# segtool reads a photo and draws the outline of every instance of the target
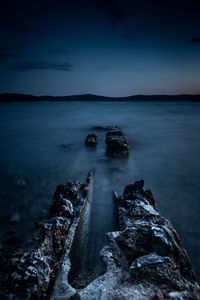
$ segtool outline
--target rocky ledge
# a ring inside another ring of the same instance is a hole
[[[69,255],[72,245],[77,226],[78,226],[81,215],[87,203],[89,195],[92,179],[91,173],[89,172],[85,183],[80,181],[68,182],[65,184],[58,185],[54,197],[54,201],[49,210],[49,213],[36,226],[34,235],[13,255],[7,267],[4,280],[1,283],[0,299],[15,299],[20,300],[27,299],[49,299],[50,295],[51,295],[57,273],[63,265],[63,257]],[[69,263],[70,265],[70,259],[68,258]]]
[[[118,207],[120,231],[107,233],[107,245],[101,250],[101,256],[107,267],[106,273],[96,279],[85,288],[77,292],[77,299],[82,299],[87,300],[92,299],[117,300],[128,299],[132,300],[161,299],[174,299],[178,300],[189,299],[200,299],[200,288],[196,280],[187,255],[176,232],[169,221],[161,217],[154,200],[152,193],[148,190],[144,191],[144,180],[125,186],[123,196],[119,197],[115,193],[115,197]]]

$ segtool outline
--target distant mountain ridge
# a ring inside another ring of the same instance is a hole
[[[6,94],[0,94],[0,102],[11,102],[23,101],[28,102],[32,101],[36,102],[43,101],[181,101],[200,102],[200,94],[192,95],[188,94],[172,95],[136,95],[124,97],[111,97],[88,94],[75,95],[67,96],[37,96],[26,94],[4,93]]]

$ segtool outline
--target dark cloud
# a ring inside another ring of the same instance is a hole
[[[125,18],[126,18],[126,14],[124,9],[119,5],[119,1],[115,0],[97,0],[97,8],[105,13],[105,14],[111,21],[114,26],[115,26],[121,21]]]
[[[200,43],[200,38],[194,38],[189,41],[191,43]]]
[[[55,63],[44,61],[37,61],[33,62],[25,62],[18,64],[15,68],[15,69],[23,71],[30,70],[55,70],[68,71],[72,71],[74,67],[74,65],[68,62],[55,62]]]

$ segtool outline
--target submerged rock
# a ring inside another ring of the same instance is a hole
[[[97,135],[95,134],[90,134],[86,137],[85,141],[85,145],[90,146],[98,144],[97,143]]]
[[[123,132],[119,131],[111,131],[107,133],[106,138],[107,149],[107,153],[113,156],[124,157],[128,155],[129,151],[129,145],[128,141]]]

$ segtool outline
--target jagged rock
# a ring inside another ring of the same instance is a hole
[[[115,197],[117,201],[120,225],[120,231],[107,233],[107,241],[108,245],[103,248],[101,252],[101,256],[107,267],[106,273],[100,276],[83,289],[77,292],[77,299],[85,300],[94,299],[107,299],[116,300],[127,299],[131,300],[186,299],[200,299],[200,289],[193,272],[186,252],[176,232],[169,221],[160,216],[151,192],[144,190],[144,181],[142,180],[125,187],[123,197],[119,197],[115,192]]]
[[[92,180],[92,174],[89,173],[85,183],[77,181],[73,183],[68,182],[64,185],[59,185],[56,190],[53,203],[48,217],[39,223],[37,231],[31,241],[13,255],[6,274],[1,296],[2,299],[38,299],[65,300],[69,299],[90,300],[157,300],[161,299],[176,300],[200,299],[200,288],[193,272],[186,252],[176,232],[169,221],[161,217],[152,194],[150,190],[144,190],[144,181],[142,180],[126,186],[121,197],[115,193],[115,200],[118,207],[119,223],[120,227],[118,231],[107,233],[107,245],[102,249],[100,254],[106,266],[106,272],[89,283],[86,277],[87,286],[79,284],[80,289],[76,289],[69,284],[68,277],[71,266],[70,253],[76,230],[81,217],[84,217],[85,204],[89,193],[89,186]],[[84,278],[76,278],[79,280],[84,282]]]
[[[129,151],[129,145],[128,141],[123,132],[119,131],[111,131],[107,133],[106,138],[107,149],[107,153],[113,156],[124,157],[128,155]]]
[[[90,134],[86,137],[85,141],[85,145],[90,146],[98,144],[97,143],[97,135],[95,134]]]
[[[73,241],[75,231],[79,221],[79,214],[87,201],[90,183],[92,176],[90,172],[89,173],[85,184],[79,181],[71,182],[58,186],[54,195],[54,201],[50,208],[49,214],[45,216],[41,222],[39,222],[31,239],[25,243],[23,247],[16,251],[8,264],[0,295],[0,299],[14,299],[18,300],[41,299],[45,299],[49,298],[51,289],[56,277],[57,272],[65,253],[66,243],[69,250]]]

